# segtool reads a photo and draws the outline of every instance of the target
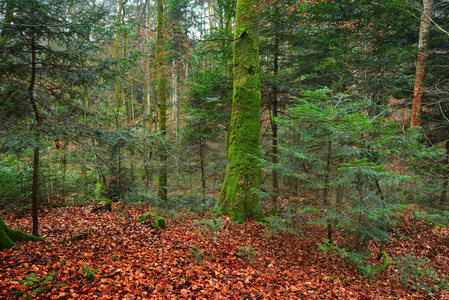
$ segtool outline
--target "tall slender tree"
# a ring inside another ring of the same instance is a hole
[[[167,121],[166,112],[167,108],[166,99],[166,78],[165,45],[165,36],[164,13],[164,5],[163,0],[157,0],[157,28],[156,51],[158,69],[157,73],[158,77],[157,93],[158,101],[158,122],[159,144],[159,160],[161,164],[161,168],[158,180],[158,196],[161,200],[166,201],[168,188],[167,168],[166,164],[167,160],[167,153],[165,149],[165,145],[167,133]]]
[[[419,126],[421,117],[422,105],[422,99],[424,87],[424,83],[426,74],[426,63],[428,55],[429,41],[431,25],[431,20],[434,2],[434,0],[423,0],[423,5],[419,37],[418,54],[416,64],[416,68],[413,103],[412,107],[411,126]]]
[[[233,62],[233,100],[229,139],[229,146],[228,161],[225,176],[218,203],[223,213],[230,215],[231,219],[241,222],[251,218],[261,220],[263,215],[258,205],[259,201],[253,190],[259,186],[260,169],[258,165],[260,125],[259,120],[261,99],[260,84],[259,51],[260,0],[238,0],[236,5],[236,19],[234,35]]]

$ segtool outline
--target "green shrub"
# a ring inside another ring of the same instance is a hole
[[[245,257],[248,261],[253,262],[254,262],[254,256],[260,252],[253,249],[251,245],[246,245],[248,246],[239,246],[239,248],[240,252],[236,252],[236,255],[243,257]]]

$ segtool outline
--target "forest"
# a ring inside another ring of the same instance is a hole
[[[0,0],[0,299],[449,299],[449,98],[449,0]]]

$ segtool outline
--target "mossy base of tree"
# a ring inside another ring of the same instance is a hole
[[[4,222],[2,218],[0,218],[0,250],[11,248],[15,246],[17,246],[15,242],[35,241],[40,241],[45,240],[45,238],[39,237],[34,236],[18,230],[10,229]]]
[[[154,228],[158,230],[162,228],[168,228],[168,226],[164,217],[156,215],[156,214],[149,213],[145,215],[145,214],[139,216],[136,220],[138,222],[142,224],[151,224]]]

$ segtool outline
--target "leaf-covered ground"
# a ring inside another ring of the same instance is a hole
[[[237,225],[224,218],[224,226],[213,239],[196,221],[201,217],[190,213],[184,213],[167,218],[170,228],[159,231],[135,221],[140,214],[155,211],[148,207],[131,207],[118,211],[115,203],[113,212],[92,212],[92,206],[79,207],[43,208],[40,217],[40,232],[48,241],[21,243],[21,250],[16,248],[0,251],[0,299],[19,299],[25,297],[44,299],[227,299],[425,299],[423,291],[404,290],[398,280],[394,262],[380,274],[373,278],[365,278],[358,273],[355,267],[347,265],[337,257],[327,258],[317,248],[316,243],[326,235],[320,227],[308,226],[304,228],[304,237],[300,239],[287,233],[273,239],[262,225],[253,222]],[[449,269],[448,249],[445,243],[447,239],[447,230],[418,223],[415,228],[415,240],[402,239],[387,245],[386,252],[391,256],[400,256],[408,253],[430,258],[433,267],[445,278]],[[18,216],[1,210],[1,215],[10,227],[31,232],[31,219],[30,215]],[[85,233],[80,238],[64,243],[60,241]],[[449,299],[449,293],[443,289],[439,298]],[[245,246],[250,257],[242,255]],[[405,221],[402,230],[407,231],[408,225]],[[33,272],[35,276],[34,283],[29,279]],[[373,259],[371,264],[382,264]],[[436,294],[429,294],[431,298],[437,298]]]

